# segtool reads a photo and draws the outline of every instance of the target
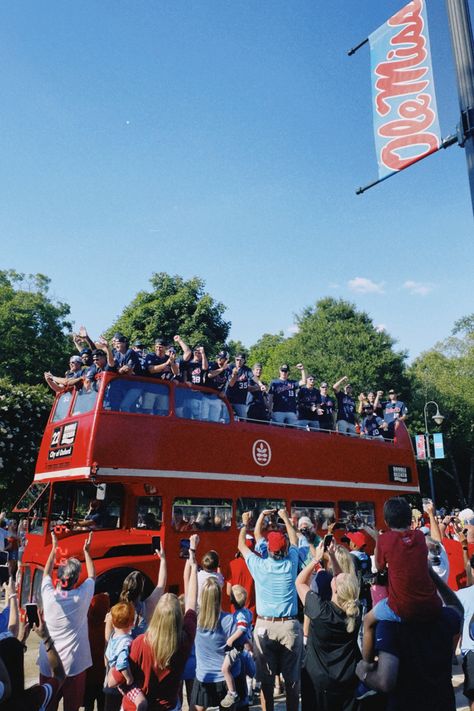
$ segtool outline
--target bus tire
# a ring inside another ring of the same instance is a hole
[[[105,592],[109,594],[111,606],[118,602],[120,593],[125,579],[128,575],[136,569],[129,567],[121,567],[109,570],[102,573],[97,577],[95,585],[95,594],[101,593]],[[145,599],[149,596],[155,587],[148,576],[142,573],[145,579],[145,583],[143,597]]]

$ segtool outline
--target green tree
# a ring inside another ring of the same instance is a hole
[[[55,303],[48,295],[50,279],[42,274],[26,275],[11,271],[0,271],[0,377],[8,377],[12,382],[33,384],[42,382],[44,370],[50,370],[56,373],[63,373],[67,366],[68,358],[71,351],[71,343],[65,331],[71,331],[71,324],[66,319],[70,312],[69,306],[63,302]]]
[[[316,303],[314,307],[307,307],[296,318],[298,332],[285,340],[282,333],[273,336],[266,334],[250,351],[251,361],[260,360],[264,365],[264,377],[268,379],[276,376],[280,365],[286,362],[292,367],[292,376],[298,376],[298,371],[294,367],[296,363],[303,362],[308,372],[312,372],[319,380],[327,380],[331,385],[344,375],[348,376],[356,392],[369,389],[382,389],[386,391],[391,387],[406,393],[408,384],[405,374],[404,362],[406,357],[404,352],[394,350],[395,341],[384,331],[376,329],[370,317],[364,312],[358,311],[354,305],[346,301],[324,298]]]
[[[107,332],[109,337],[116,331],[122,332],[132,341],[139,337],[150,347],[156,337],[161,337],[170,342],[176,333],[192,346],[198,343],[205,346],[211,356],[216,349],[223,346],[229,333],[230,323],[224,320],[225,305],[214,300],[205,290],[205,282],[196,276],[186,281],[178,275],[172,276],[162,272],[153,274],[150,280],[152,291],[140,291]]]
[[[23,492],[29,485],[33,477],[36,459],[44,428],[51,408],[53,397],[43,385],[12,384],[7,378],[0,378],[0,498],[3,507],[11,508],[18,500]]]
[[[436,427],[431,418],[433,411],[429,410],[429,432],[443,431],[447,458],[434,463],[435,485],[438,502],[445,500],[451,504],[458,501],[462,504],[466,499],[472,506],[474,499],[474,314],[462,319],[455,324],[451,336],[417,358],[409,369],[412,395],[412,410],[411,427],[413,434],[424,432],[424,404],[429,401],[436,401],[445,419],[441,427]]]

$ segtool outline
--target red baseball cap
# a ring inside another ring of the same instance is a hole
[[[269,552],[275,553],[279,552],[285,548],[287,544],[287,540],[285,536],[282,532],[278,531],[273,531],[267,534],[267,540],[268,548]]]
[[[358,531],[354,532],[349,532],[345,534],[345,537],[352,541],[356,546],[360,548],[366,545],[367,543],[366,539],[363,533]]]

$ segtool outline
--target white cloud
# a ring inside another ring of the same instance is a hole
[[[386,331],[386,325],[382,323],[375,326],[375,330],[378,332],[381,332]]]
[[[403,288],[407,290],[412,294],[418,295],[425,296],[431,292],[434,288],[432,284],[428,283],[423,283],[409,280],[404,282]]]
[[[377,283],[368,278],[362,277],[356,277],[348,282],[348,286],[350,290],[360,294],[375,293],[384,293],[383,282]]]

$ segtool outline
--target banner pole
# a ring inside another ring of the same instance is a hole
[[[355,52],[363,46],[368,43],[369,39],[370,38],[367,38],[361,42],[356,46],[350,49],[347,53],[348,56],[352,56]]]
[[[461,118],[460,126],[465,148],[472,206],[474,212],[474,61],[473,38],[468,4],[467,0],[446,0],[453,50],[455,60]]]
[[[362,194],[369,189],[386,180],[394,175],[398,174],[402,171],[392,171],[392,172],[377,180],[365,186],[356,189],[356,195]],[[459,142],[457,134],[453,134],[444,139],[443,139],[439,147],[445,149],[452,145]],[[409,165],[412,165],[428,157],[429,156],[421,156]]]

